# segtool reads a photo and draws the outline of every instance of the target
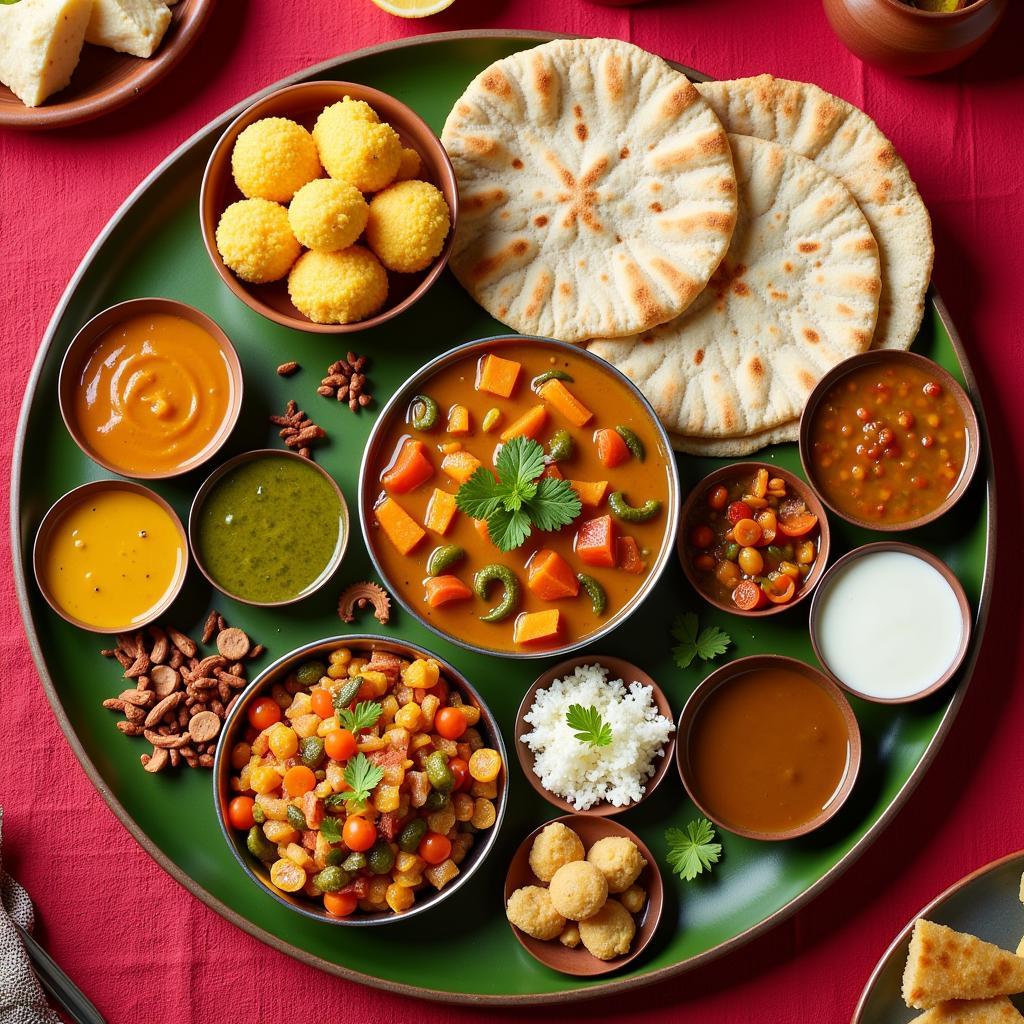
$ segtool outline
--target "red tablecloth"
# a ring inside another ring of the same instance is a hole
[[[284,75],[348,50],[414,33],[464,28],[513,27],[621,37],[722,78],[761,72],[816,82],[865,108],[897,143],[932,212],[937,252],[935,279],[962,334],[982,386],[999,471],[1001,564],[987,637],[971,691],[936,765],[881,840],[831,890],[767,937],[698,973],[626,998],[559,1010],[559,1016],[656,1021],[777,1022],[785,1024],[847,1020],[874,962],[908,916],[952,881],[995,857],[1024,846],[1024,747],[1019,736],[1024,707],[1020,590],[1020,499],[1024,290],[1024,92],[1019,42],[1024,35],[1024,8],[1014,3],[996,39],[971,64],[933,80],[907,82],[864,67],[834,37],[816,0],[667,0],[632,9],[603,8],[582,0],[458,0],[449,13],[416,23],[386,16],[365,0],[222,0],[194,51],[173,74],[133,107],[74,130],[38,135],[0,133],[0,308],[3,361],[0,385],[10,424],[1,441],[6,464],[29,369],[54,305],[93,238],[132,188],[164,156],[220,111]],[[40,910],[42,940],[111,1021],[408,1021],[477,1020],[481,1014],[408,1001],[331,978],[267,948],[212,913],[162,872],[124,831],[88,781],[51,715],[23,639],[4,546],[0,598],[0,799],[6,810],[4,864],[29,888]]]

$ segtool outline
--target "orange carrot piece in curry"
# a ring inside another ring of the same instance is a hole
[[[447,428],[448,435],[462,435],[470,433],[470,414],[468,408],[463,405],[455,405],[449,410]]]
[[[570,479],[569,484],[577,494],[583,507],[598,508],[603,502],[609,486],[608,481],[589,482]]]
[[[609,468],[613,468],[627,461],[631,455],[630,451],[624,440],[614,429],[604,428],[596,432],[595,438],[598,456],[603,465]]]
[[[491,354],[486,354],[478,366],[477,390],[485,391],[506,398],[510,397],[515,389],[521,369],[520,363]]]
[[[528,588],[543,600],[550,601],[577,596],[579,589],[579,582],[571,566],[555,550],[543,549],[536,553],[530,561],[528,575]]]
[[[630,536],[620,536],[617,540],[616,548],[617,552],[617,560],[619,568],[628,573],[641,574],[646,570],[646,565],[641,556],[639,546],[634,538]]]
[[[593,417],[593,413],[584,405],[573,394],[560,380],[552,379],[543,384],[539,390],[540,396],[554,408],[572,424],[579,427],[585,426]]]
[[[535,439],[545,427],[548,417],[547,409],[542,405],[537,405],[530,409],[511,424],[500,434],[500,441],[506,442],[520,436]]]
[[[615,524],[609,515],[585,521],[578,528],[576,539],[576,554],[587,565],[612,568],[617,565],[616,536],[617,532]]]
[[[522,645],[557,641],[561,632],[561,615],[558,609],[551,609],[538,612],[520,614],[515,621],[514,630],[514,642]]]
[[[408,438],[403,444],[394,463],[381,477],[382,485],[391,493],[402,494],[413,490],[432,476],[434,472],[434,468],[426,452],[426,447],[422,441]]]
[[[436,487],[428,504],[424,524],[426,528],[442,535],[446,534],[450,528],[457,511],[455,495]]]
[[[388,497],[374,509],[375,518],[388,538],[401,555],[408,555],[427,535],[417,522],[392,498]]]
[[[563,475],[555,463],[549,463],[545,468],[541,475],[542,478],[563,479]]]
[[[460,484],[465,483],[482,464],[477,458],[467,451],[461,450],[446,455],[442,461],[441,468],[449,477]]]
[[[445,575],[426,579],[424,586],[428,603],[433,609],[455,601],[473,598],[472,590],[457,577],[453,575]]]

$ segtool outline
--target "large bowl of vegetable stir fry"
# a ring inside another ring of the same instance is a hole
[[[506,755],[498,726],[477,692],[452,666],[421,648],[371,635],[354,635],[315,641],[290,653],[264,671],[241,696],[226,720],[214,767],[215,798],[224,835],[246,873],[281,902],[304,915],[344,925],[380,925],[425,911],[464,885],[487,856],[500,828],[506,801]]]

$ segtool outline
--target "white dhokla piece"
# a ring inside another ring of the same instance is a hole
[[[85,37],[86,42],[143,58],[149,58],[160,43],[171,21],[171,11],[163,0],[93,0],[92,12]]]

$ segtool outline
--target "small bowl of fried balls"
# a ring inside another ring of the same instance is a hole
[[[642,840],[612,819],[579,814],[561,817],[534,831],[519,847],[511,863],[505,886],[506,916],[518,940],[531,955],[551,969],[576,976],[595,976],[618,970],[638,956],[652,938],[662,913],[663,887],[657,864]]]
[[[344,333],[374,326],[402,313],[429,289],[448,262],[458,208],[457,182],[444,147],[422,119],[394,97],[371,88],[348,82],[310,82],[283,88],[254,103],[233,122],[216,145],[204,174],[200,203],[203,238],[213,264],[229,288],[252,309],[280,325],[317,333]]]

